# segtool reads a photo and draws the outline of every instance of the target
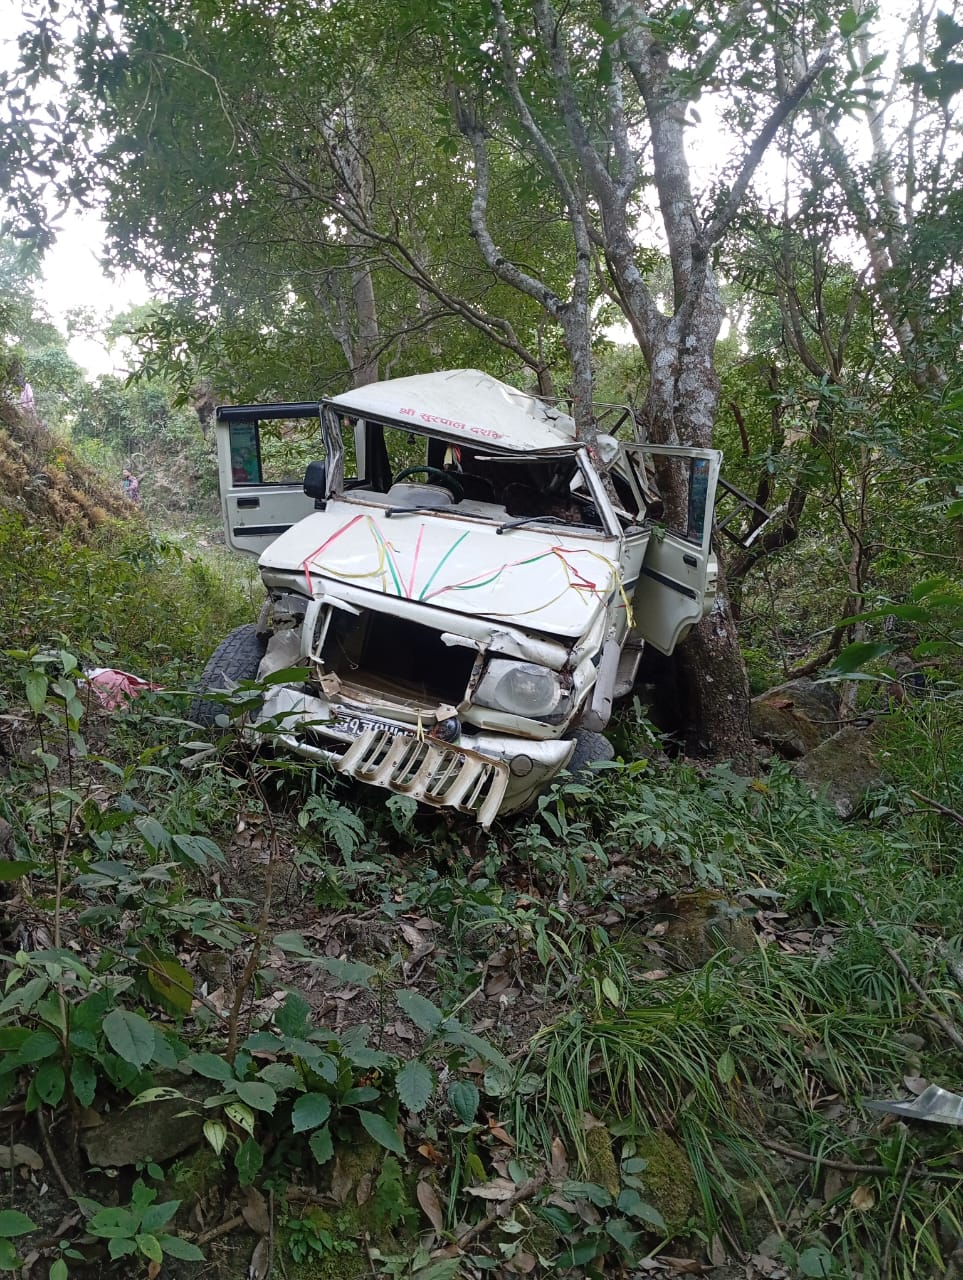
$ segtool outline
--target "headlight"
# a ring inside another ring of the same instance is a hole
[[[503,659],[492,659],[476,689],[474,701],[494,709],[531,718],[546,717],[556,710],[563,695],[558,676],[550,670],[535,664],[516,662]]]

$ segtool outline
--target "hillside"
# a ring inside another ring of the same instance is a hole
[[[56,438],[36,416],[22,412],[15,404],[0,398],[0,502],[7,511],[24,515],[33,523],[59,530],[68,528],[84,539],[108,520],[128,520],[136,517],[137,511],[122,497],[119,482],[111,483],[78,458],[68,443]]]

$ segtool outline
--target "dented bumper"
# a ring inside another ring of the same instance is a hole
[[[438,808],[450,808],[470,815],[486,830],[497,815],[523,809],[567,763],[575,746],[571,740],[527,741],[500,734],[477,733],[450,744],[400,723],[366,716],[287,686],[274,687],[250,728],[303,758],[326,764],[343,775]]]

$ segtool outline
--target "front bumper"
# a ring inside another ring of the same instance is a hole
[[[302,758],[328,764],[343,775],[438,808],[449,808],[471,815],[486,830],[497,815],[523,809],[568,762],[575,747],[572,740],[533,741],[494,733],[463,734],[458,742],[448,743],[400,722],[358,713],[356,708],[343,707],[284,685],[273,687],[251,725],[252,732],[266,736]]]

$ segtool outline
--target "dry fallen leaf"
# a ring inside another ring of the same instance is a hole
[[[443,1233],[444,1224],[441,1206],[436,1190],[429,1182],[423,1180],[418,1182],[416,1189],[416,1197],[419,1204],[437,1234]]]
[[[241,1213],[248,1227],[258,1235],[263,1236],[268,1234],[270,1230],[270,1215],[267,1202],[263,1194],[254,1186],[247,1188],[245,1202],[241,1207]]]
[[[553,1178],[564,1179],[568,1177],[569,1165],[564,1145],[558,1136],[554,1136],[551,1144],[550,1167]]]
[[[537,1258],[533,1255],[523,1250],[519,1250],[505,1265],[505,1269],[515,1274],[522,1275],[528,1275],[534,1270],[537,1264]]]
[[[669,976],[669,971],[664,969],[654,969],[640,974],[642,980],[649,982],[665,979]]]
[[[260,1240],[254,1250],[248,1267],[247,1280],[266,1280],[269,1273],[271,1262],[271,1242],[266,1236]]]
[[[13,1146],[0,1145],[0,1168],[8,1170],[25,1166],[33,1170],[39,1170],[43,1168],[43,1159],[33,1148],[16,1142]]]
[[[467,1193],[485,1200],[502,1201],[509,1199],[516,1192],[516,1184],[510,1179],[502,1177],[497,1177],[484,1184],[465,1188]]]
[[[491,1135],[504,1145],[513,1148],[516,1146],[515,1140],[499,1125],[489,1119],[489,1131]]]
[[[155,1260],[149,1260],[147,1271],[148,1280],[156,1280],[156,1277],[160,1274],[161,1264]]]
[[[861,1212],[866,1212],[873,1208],[875,1204],[875,1194],[869,1187],[863,1186],[856,1186],[850,1197],[850,1203],[853,1208]]]
[[[344,1204],[352,1185],[352,1176],[344,1169],[340,1156],[336,1156],[330,1189],[332,1196],[338,1204]]]
[[[436,1166],[440,1166],[444,1164],[444,1157],[430,1142],[426,1142],[417,1148],[419,1154],[425,1159]]]

